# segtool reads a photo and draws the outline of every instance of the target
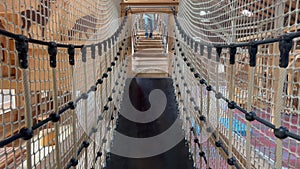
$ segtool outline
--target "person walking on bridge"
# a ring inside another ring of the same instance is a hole
[[[143,16],[145,27],[145,34],[146,38],[152,38],[153,34],[154,24],[154,14],[143,14]],[[148,28],[150,22],[150,34],[148,34]]]

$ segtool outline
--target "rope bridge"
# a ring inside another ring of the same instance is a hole
[[[264,8],[265,14],[259,14],[259,5],[250,2],[234,1],[226,3],[212,0],[207,2],[185,1],[180,2],[178,14],[174,13],[168,22],[175,32],[167,32],[165,27],[163,36],[174,34],[170,58],[172,65],[172,76],[180,117],[189,149],[189,156],[194,162],[194,168],[300,168],[299,105],[299,93],[289,89],[294,88],[299,91],[298,60],[299,52],[297,48],[299,36],[296,8],[294,2],[263,1],[259,3],[272,8],[274,13]],[[130,37],[136,34],[132,25],[134,16],[125,16],[121,21],[117,20],[117,10],[111,1],[104,0],[100,1],[52,2],[46,0],[37,5],[42,15],[34,14],[36,18],[48,18],[47,23],[36,21],[44,29],[27,29],[29,25],[18,25],[22,17],[33,22],[33,14],[25,16],[26,12],[19,18],[19,12],[28,10],[26,1],[24,6],[18,6],[5,2],[0,18],[1,52],[2,59],[1,96],[1,122],[2,120],[0,151],[1,168],[69,168],[73,167],[84,168],[104,168],[109,157],[118,117],[120,104],[122,100],[125,82],[127,78],[130,46]],[[289,18],[286,23],[282,23],[285,18]],[[104,14],[95,14],[104,10]],[[26,30],[29,37],[23,35]],[[58,6],[55,10],[51,5]],[[250,9],[245,12],[244,7]],[[46,11],[43,6],[50,10]]]

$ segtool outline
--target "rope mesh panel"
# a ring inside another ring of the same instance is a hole
[[[233,66],[233,80],[234,90],[229,90],[230,84],[230,49],[223,49],[222,52],[220,62],[216,62],[214,58],[217,54],[215,50],[212,51],[212,59],[208,59],[207,47],[205,46],[203,51],[199,46],[197,52],[190,54],[194,50],[188,47],[183,50],[195,68],[209,84],[216,87],[216,75],[219,76],[218,89],[224,97],[229,98],[229,93],[233,91],[233,100],[240,106],[249,111],[253,111],[261,118],[273,123],[277,126],[281,125],[298,134],[299,134],[299,112],[300,108],[299,87],[299,39],[295,38],[293,41],[292,49],[289,55],[289,64],[286,69],[286,73],[280,78],[279,57],[279,43],[263,44],[258,46],[258,51],[256,61],[256,65],[253,69],[253,83],[249,85],[253,87],[253,93],[249,93],[248,87],[252,74],[252,69],[249,65],[250,58],[246,47],[238,48],[235,57],[235,63]],[[286,33],[299,31],[299,1],[277,1],[273,0],[253,1],[220,1],[210,0],[206,1],[184,0],[180,2],[178,17],[178,21],[185,32],[196,41],[203,43],[214,44],[226,44],[246,42],[275,38]],[[229,110],[227,107],[227,103],[221,100],[219,101],[220,107],[219,119],[217,119],[216,105],[212,105],[217,102],[210,95],[210,110],[207,115],[206,89],[204,89],[203,107],[202,114],[209,118],[211,124],[219,123],[218,131],[225,147],[232,146],[232,151],[233,155],[239,164],[244,167],[249,166],[256,168],[299,168],[300,164],[299,148],[300,142],[290,138],[282,140],[282,148],[280,145],[281,140],[277,139],[274,135],[272,130],[257,121],[247,124],[244,114],[240,111],[235,109],[232,114],[232,131],[229,131],[230,125]],[[249,152],[251,160],[247,160],[246,153],[248,149]],[[179,38],[180,43],[184,46],[184,38]],[[195,83],[192,80],[188,82],[192,87]],[[215,168],[216,164],[211,163],[212,159],[209,166]],[[250,144],[247,146],[246,141],[249,137]],[[233,133],[233,138],[228,137],[231,132]],[[280,109],[281,104],[277,104],[282,100],[282,109]],[[251,133],[246,134],[247,127]],[[211,154],[212,158],[216,157],[216,154]],[[250,106],[248,97],[250,97],[251,104]]]
[[[28,70],[19,69],[16,47],[13,39],[0,35],[1,48],[0,49],[1,63],[0,117],[1,121],[0,136],[2,140],[18,133],[21,128],[25,127],[25,120],[30,118],[33,126],[48,118],[53,111],[57,101],[58,110],[63,109],[69,102],[76,99],[88,91],[107,70],[116,54],[116,49],[111,48],[99,56],[97,47],[95,60],[91,58],[91,48],[87,49],[86,57],[87,62],[83,63],[82,54],[77,48],[75,52],[75,64],[73,68],[69,65],[68,50],[64,48],[58,48],[56,68],[52,71],[49,60],[48,47],[36,44],[29,43],[28,60]],[[22,34],[34,39],[65,44],[84,45],[96,44],[112,36],[120,25],[118,9],[111,0],[87,0],[67,1],[45,0],[26,0],[24,1],[3,1],[0,7],[0,29],[17,34]],[[94,114],[103,112],[103,106],[107,104],[108,97],[112,95],[114,84],[111,74],[96,92],[91,91],[87,99],[79,100],[75,110],[68,110],[61,114],[57,129],[54,123],[50,122],[40,127],[34,131],[33,138],[28,141],[20,139],[0,148],[0,168],[66,168],[72,158],[79,159],[78,168],[104,166],[104,157],[95,164],[96,151],[106,151],[109,145],[91,145],[84,151],[77,154],[78,149],[83,141],[95,141],[88,138],[86,130],[93,127],[81,125],[81,119],[86,119]],[[108,133],[106,127],[110,125],[111,113],[116,112],[111,102],[103,120],[99,124],[100,128],[93,138],[99,141],[103,138],[109,138],[112,133]],[[28,84],[31,110],[32,117],[26,117],[22,83]],[[23,80],[21,71],[28,71],[28,82]],[[121,41],[126,34],[122,33],[115,45]],[[118,66],[114,72],[123,69],[121,65],[115,64]],[[54,154],[59,149],[59,162]],[[26,141],[30,146],[29,150],[25,145]],[[58,137],[58,145],[55,139],[56,133]],[[75,117],[75,125],[73,125],[73,117]],[[51,88],[55,83],[56,89]],[[57,97],[53,94],[55,89]],[[76,136],[74,141],[73,136]]]

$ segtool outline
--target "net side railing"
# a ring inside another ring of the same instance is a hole
[[[191,135],[191,152],[198,150],[194,154],[197,167],[226,168],[231,167],[229,163],[241,168],[299,168],[300,164],[299,148],[300,144],[299,140],[289,137],[282,139],[275,136],[273,128],[284,127],[293,133],[299,136],[300,132],[299,119],[300,102],[299,93],[299,65],[299,1],[293,1],[197,1],[193,0],[189,1],[184,0],[180,2],[177,18],[175,49],[176,56],[173,61],[174,79],[178,84],[177,88],[181,97],[187,97],[182,102],[183,111],[190,113],[189,118],[194,119],[187,121],[192,131],[198,134],[197,141],[195,136]],[[230,109],[226,101],[217,99],[212,91],[208,92],[211,87],[222,94],[221,96],[236,104],[239,108]],[[254,112],[258,120],[251,121],[251,115],[248,121],[245,117],[245,111]],[[222,140],[222,145],[219,149],[216,145],[217,140]],[[206,132],[207,127],[211,127],[215,133]],[[202,143],[199,149],[194,149],[198,145],[194,141]],[[193,76],[196,72],[200,74],[196,80]],[[250,57],[249,50],[250,46],[254,57]],[[191,76],[183,73],[193,71]],[[231,157],[236,162],[228,161]],[[227,151],[222,151],[223,147]]]
[[[122,80],[125,75],[124,71],[126,64],[124,57],[127,46],[127,34],[128,23],[126,18],[118,19],[118,9],[111,0],[99,0],[87,1],[26,0],[24,1],[4,1],[0,6],[1,78],[0,101],[1,109],[0,116],[1,124],[0,168],[69,168],[73,166],[80,168],[101,168],[105,165],[105,161],[110,145],[109,145],[117,113],[117,105],[119,104]],[[116,83],[118,75],[120,81]],[[86,121],[92,117],[93,121]]]

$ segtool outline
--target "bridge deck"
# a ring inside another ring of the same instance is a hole
[[[141,123],[136,123],[129,120],[120,115],[118,121],[119,124],[116,130],[121,133],[131,137],[138,138],[145,138],[154,136],[159,134],[163,132],[169,128],[174,122],[178,115],[178,112],[174,93],[174,89],[172,84],[172,80],[168,78],[134,78],[133,80],[129,79],[127,80],[126,85],[130,85],[129,93],[124,93],[123,96],[130,96],[131,101],[134,107],[138,110],[143,111],[147,110],[150,106],[148,99],[150,92],[154,89],[160,89],[166,94],[167,100],[167,104],[165,110],[160,117],[152,122],[143,124]],[[113,154],[111,154],[110,158],[107,162],[107,168],[110,169],[179,169],[193,169],[193,161],[189,160],[189,156],[188,149],[185,145],[185,141],[183,138],[177,145],[168,151],[158,155],[152,157],[144,158],[129,158],[123,157]],[[126,106],[121,103],[121,111],[126,111]],[[161,144],[159,143],[152,143],[155,144]]]

